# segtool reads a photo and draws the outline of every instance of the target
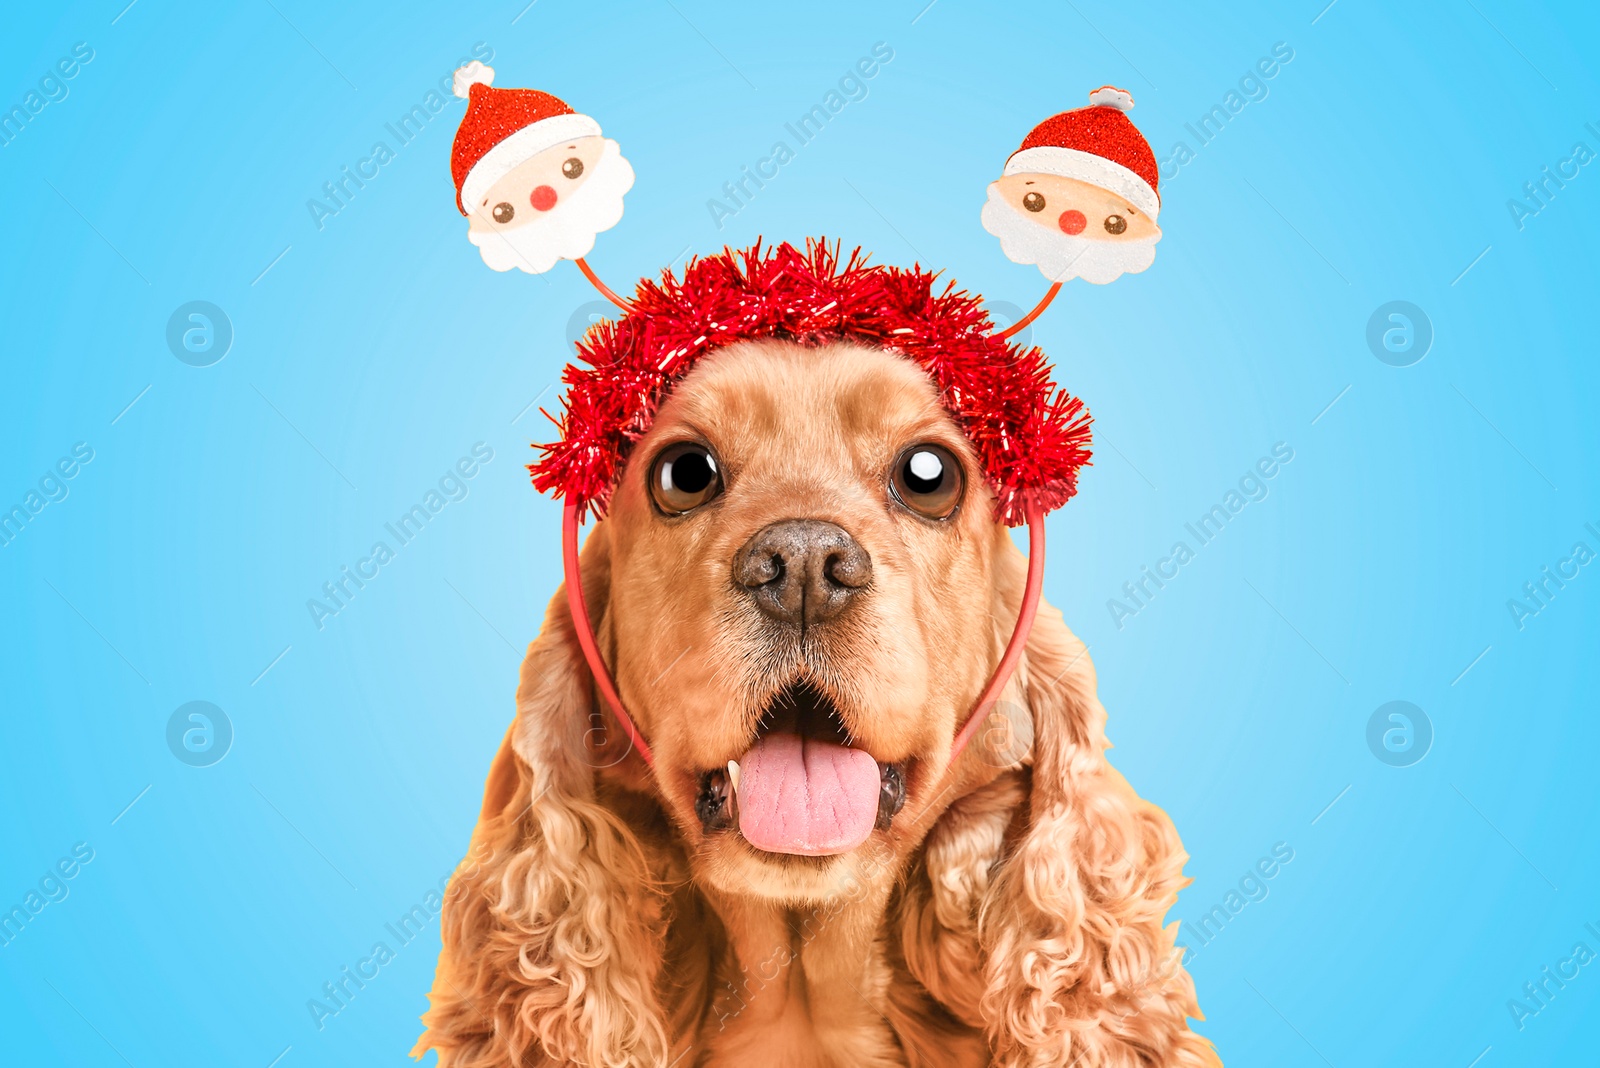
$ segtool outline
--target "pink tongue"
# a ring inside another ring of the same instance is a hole
[[[865,841],[875,826],[880,788],[880,772],[876,761],[866,752],[788,732],[773,732],[760,739],[741,759],[737,793],[740,831],[751,845],[770,852],[817,856],[846,852]]]

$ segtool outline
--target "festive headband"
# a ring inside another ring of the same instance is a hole
[[[578,527],[585,512],[602,517],[630,452],[675,384],[707,353],[738,341],[778,337],[808,345],[849,338],[898,353],[921,367],[939,387],[941,401],[973,445],[995,497],[996,521],[1029,527],[1029,573],[1018,621],[1000,663],[952,743],[951,763],[970,741],[1020,659],[1041,596],[1045,515],[1075,495],[1078,469],[1089,462],[1090,416],[1080,400],[1057,388],[1041,350],[1013,345],[1007,340],[1038,317],[1071,278],[1102,284],[1151,266],[1159,238],[1158,170],[1153,152],[1126,115],[1134,101],[1125,91],[1105,85],[1090,94],[1090,106],[1058,114],[1035,126],[990,185],[980,220],[1013,262],[1035,265],[1052,285],[1032,311],[1004,330],[995,330],[979,299],[921,269],[871,265],[858,249],[841,262],[839,246],[809,239],[804,252],[787,243],[692,259],[678,278],[664,270],[658,283],[642,279],[628,301],[605,285],[585,260],[598,234],[618,223],[634,171],[596,122],[550,94],[528,89],[493,89],[493,70],[475,61],[455,72],[454,92],[469,101],[450,159],[458,209],[469,220],[468,236],[491,269],[543,273],[567,258],[624,314],[595,324],[576,347],[587,368],[569,363],[559,437],[530,468],[535,487],[564,500],[563,551],[566,590],[580,644],[601,694],[643,760],[653,765],[652,751],[627,712],[594,638],[578,570]]]

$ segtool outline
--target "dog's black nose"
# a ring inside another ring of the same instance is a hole
[[[810,625],[831,619],[870,584],[872,572],[871,557],[843,528],[826,521],[797,519],[775,522],[760,530],[739,549],[733,560],[733,580],[748,591],[758,606],[771,617],[795,625]]]

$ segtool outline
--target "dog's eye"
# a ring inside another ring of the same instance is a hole
[[[1104,222],[1104,229],[1109,233],[1113,235],[1119,235],[1126,231],[1127,227],[1127,222],[1122,216],[1114,214],[1106,218]]]
[[[912,510],[928,518],[943,519],[952,514],[961,499],[964,480],[961,466],[950,451],[941,446],[932,444],[918,444],[904,451],[896,461],[891,481],[891,490],[896,498]]]
[[[684,442],[669,447],[656,458],[651,471],[650,488],[653,500],[666,513],[676,515],[685,513],[710,501],[720,493],[722,488],[721,476],[715,458],[705,446],[695,442]]]
[[[570,180],[574,180],[581,176],[584,170],[584,163],[578,158],[574,157],[566,160],[563,164],[561,169],[564,176]]]
[[[498,223],[504,224],[509,222],[513,219],[515,212],[513,206],[505,201],[496,205],[493,210],[493,218]]]
[[[1030,192],[1025,195],[1023,199],[1023,205],[1028,211],[1037,213],[1043,210],[1046,204],[1044,197],[1038,193],[1034,192]]]

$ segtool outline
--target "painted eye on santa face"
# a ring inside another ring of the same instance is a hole
[[[574,157],[566,160],[562,165],[562,173],[568,180],[575,180],[583,174],[584,170],[584,165],[581,159]]]
[[[926,518],[940,520],[953,514],[961,500],[964,487],[964,475],[960,464],[949,450],[936,444],[922,443],[906,448],[895,461],[890,480],[890,490],[895,499],[912,511]]]
[[[1115,235],[1119,235],[1125,232],[1127,228],[1127,222],[1122,216],[1113,214],[1107,217],[1104,222],[1104,229],[1110,234]]]
[[[657,456],[651,467],[649,485],[653,501],[661,511],[669,515],[682,515],[707,503],[719,495],[723,489],[719,466],[714,456],[706,446],[697,442],[682,442],[668,447]]]
[[[1028,211],[1037,213],[1041,211],[1045,208],[1046,204],[1045,198],[1037,192],[1028,192],[1023,199],[1023,205]]]
[[[509,223],[514,218],[515,212],[512,205],[505,202],[501,202],[494,207],[492,214],[495,221],[501,224]]]

